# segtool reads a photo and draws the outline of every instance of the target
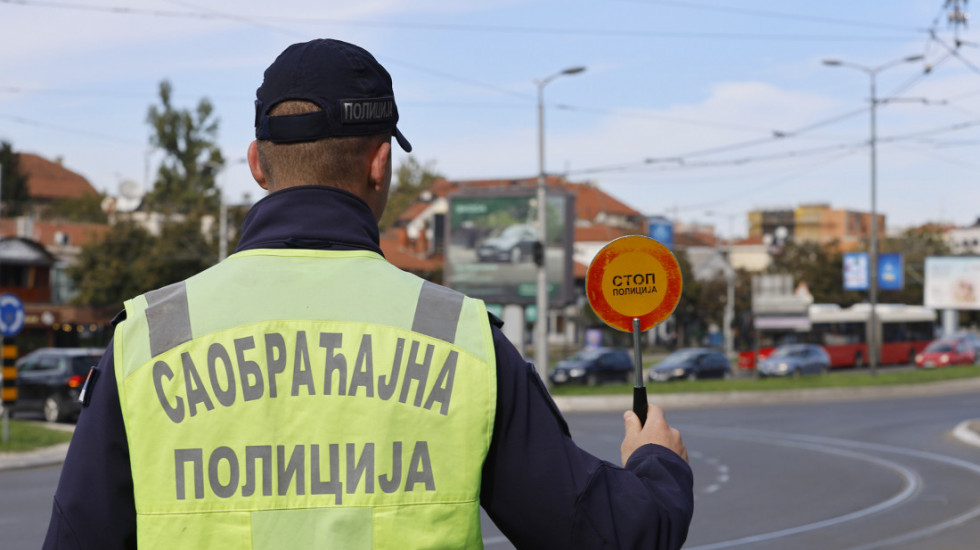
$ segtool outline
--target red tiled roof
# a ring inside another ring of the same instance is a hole
[[[615,215],[640,216],[639,212],[590,183],[567,182],[563,178],[556,176],[551,176],[546,179],[546,184],[550,187],[558,187],[568,191],[576,196],[576,209],[575,218],[581,220],[594,220],[600,212],[604,212]],[[465,189],[469,190],[482,189],[535,189],[538,182],[537,178],[523,178],[521,179],[461,180],[455,181],[441,179],[434,181],[429,190],[436,196],[444,197],[454,192]],[[409,219],[405,213],[400,218]]]
[[[763,236],[754,236],[742,239],[736,240],[733,245],[760,245],[764,244]]]
[[[585,183],[566,183],[561,186],[576,195],[576,219],[585,220],[594,220],[599,214],[603,212],[615,215],[640,216],[639,212],[604,192],[593,185]]]
[[[716,237],[710,234],[704,233],[693,233],[686,232],[675,234],[674,239],[675,245],[680,247],[699,246],[714,246],[718,243]]]
[[[96,191],[86,178],[66,168],[59,163],[53,162],[31,153],[19,153],[19,168],[20,172],[27,175],[27,183],[29,191],[31,197],[50,199],[78,198],[88,195],[95,195]]]
[[[537,178],[524,178],[520,179],[501,179],[479,180],[461,180],[453,181],[442,179],[435,180],[429,190],[435,195],[440,197],[444,197],[454,192],[464,189],[470,190],[479,189],[486,189],[527,188],[534,189],[537,185]],[[546,179],[546,184],[550,186],[558,185],[561,179],[553,176]]]
[[[574,242],[599,242],[610,241],[627,235],[636,234],[623,228],[615,227],[602,224],[595,224],[588,226],[576,226],[574,234]]]
[[[33,226],[33,235],[26,237],[46,247],[61,245],[55,240],[55,236],[59,231],[68,237],[67,246],[82,246],[100,241],[111,229],[109,225],[86,223],[34,221]],[[16,219],[2,219],[0,223],[0,235],[7,237],[15,236],[17,232]]]
[[[398,217],[398,219],[408,222],[413,220],[423,212],[430,204],[426,202],[415,202],[408,206]]]
[[[380,243],[384,256],[389,262],[397,267],[406,271],[418,273],[423,272],[434,272],[441,268],[443,264],[443,257],[439,255],[427,257],[422,256],[415,252],[410,248],[404,246],[399,243],[397,236],[386,234],[381,236]]]

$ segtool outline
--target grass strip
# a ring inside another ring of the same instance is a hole
[[[10,419],[9,424],[9,439],[6,443],[0,442],[0,452],[22,452],[53,445],[69,441],[73,435],[69,432],[48,428],[34,423]]]
[[[700,380],[694,381],[680,380],[668,382],[646,383],[648,394],[755,391],[827,388],[847,388],[920,384],[980,377],[980,366],[958,366],[935,369],[924,369],[893,371],[879,368],[873,377],[867,369],[840,369],[832,371],[829,375],[794,378],[755,378],[753,373],[740,373],[736,378],[727,380]],[[632,384],[611,384],[592,387],[580,385],[552,386],[551,391],[553,395],[591,395],[632,394]]]

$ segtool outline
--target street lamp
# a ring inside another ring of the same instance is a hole
[[[879,102],[876,96],[876,77],[879,72],[900,64],[922,60],[924,56],[918,55],[903,58],[875,67],[868,67],[834,59],[824,60],[823,64],[828,66],[852,68],[868,74],[870,78],[870,147],[871,195],[871,227],[869,261],[870,278],[869,285],[870,317],[869,347],[868,359],[872,376],[876,375],[876,370],[878,362],[878,350],[879,334],[876,310],[878,286],[878,230],[876,202],[877,198],[876,149],[876,109]]]
[[[240,158],[230,163],[209,161],[204,164],[215,172],[215,187],[217,188],[219,201],[219,244],[218,263],[227,258],[228,232],[228,205],[224,197],[223,187],[218,180],[220,175],[232,164],[242,164],[248,161],[244,158]]]
[[[545,86],[556,78],[567,75],[574,75],[585,71],[585,66],[575,66],[536,81],[537,91],[538,131],[539,175],[537,188],[538,234],[541,250],[539,264],[537,270],[537,297],[536,301],[537,315],[535,330],[535,360],[538,372],[542,380],[547,384],[547,368],[548,360],[547,333],[548,309],[546,255],[547,234],[546,211],[546,189],[543,92]]]

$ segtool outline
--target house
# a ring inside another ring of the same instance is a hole
[[[793,209],[788,208],[755,210],[748,213],[749,233],[750,238],[762,238],[771,243],[779,244],[789,238],[798,242],[813,242],[822,244],[836,242],[842,251],[849,251],[858,249],[863,241],[870,237],[872,225],[871,213],[833,208],[827,203],[814,204],[802,204]],[[886,227],[886,218],[884,214],[876,214],[878,235],[885,235]]]
[[[25,323],[22,332],[13,339],[21,353],[43,346],[59,346],[100,345],[107,341],[111,331],[110,322],[117,308],[78,307],[68,304],[72,290],[64,271],[75,259],[83,246],[99,240],[110,230],[109,224],[67,222],[41,219],[53,202],[63,199],[74,199],[99,195],[86,178],[64,166],[60,160],[51,161],[32,153],[19,153],[19,171],[27,176],[27,187],[31,207],[24,216],[0,219],[0,291],[17,295],[25,305]]]
[[[946,241],[954,255],[980,255],[980,218],[971,226],[967,227],[956,227],[948,228],[946,232]]]
[[[20,354],[41,347],[74,347],[102,341],[107,331],[112,331],[108,324],[115,312],[112,308],[78,307],[55,302],[57,282],[54,267],[58,260],[36,241],[19,237],[0,238],[0,294],[12,294],[18,297],[24,306],[24,323],[22,331],[13,338],[5,339],[5,343],[12,343],[18,347]]]

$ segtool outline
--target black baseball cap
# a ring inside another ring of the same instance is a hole
[[[333,39],[318,39],[289,46],[265,71],[263,83],[257,90],[255,127],[257,139],[281,143],[293,143],[313,141],[329,137],[361,136],[391,132],[403,150],[410,153],[412,146],[395,126],[399,118],[390,75],[371,54],[359,46]],[[278,104],[289,100],[310,101],[323,110],[304,114],[270,116],[269,112]]]

